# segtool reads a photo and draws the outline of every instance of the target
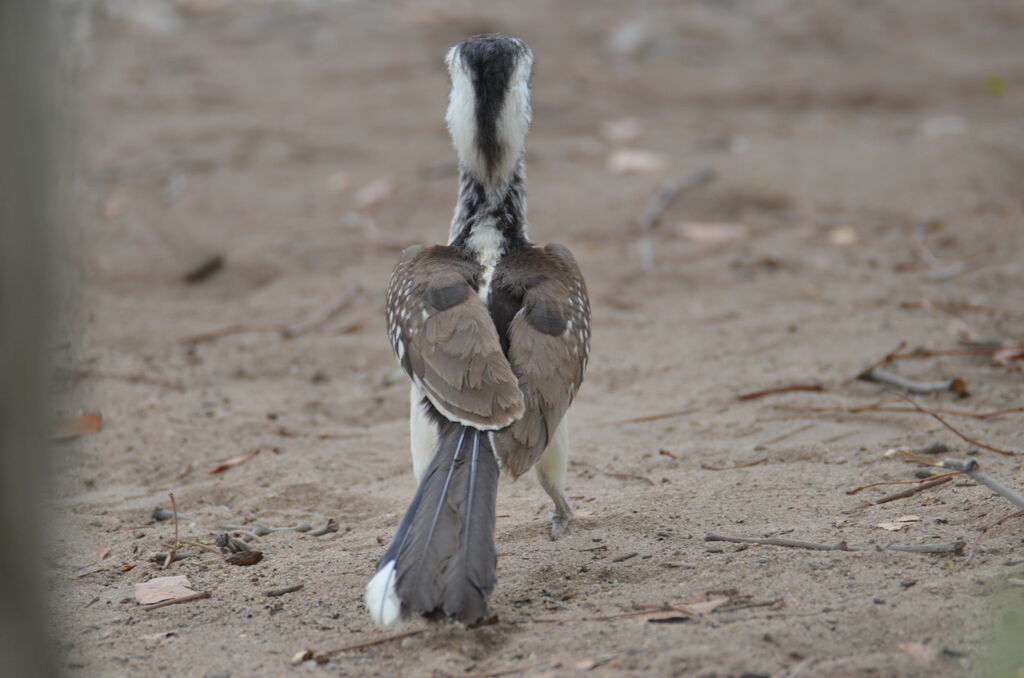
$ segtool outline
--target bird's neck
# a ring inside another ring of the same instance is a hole
[[[449,244],[456,247],[467,249],[484,267],[493,267],[504,254],[511,250],[528,246],[526,211],[525,169],[522,157],[515,164],[508,176],[493,182],[482,181],[475,173],[464,167],[460,169],[459,195],[451,226]]]

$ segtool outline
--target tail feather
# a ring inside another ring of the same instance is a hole
[[[378,564],[378,572],[367,587],[367,604],[378,625],[386,626],[398,617],[399,612],[418,613],[433,619],[451,618],[470,625],[481,620],[487,615],[487,598],[496,583],[496,552],[494,544],[495,510],[499,467],[487,435],[466,426],[453,426],[441,435],[434,457],[424,475],[413,501],[399,525],[391,545]]]

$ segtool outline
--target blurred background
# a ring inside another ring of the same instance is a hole
[[[776,675],[810,659],[808,675],[964,675],[979,668],[992,614],[967,585],[978,578],[999,590],[1020,526],[989,535],[990,551],[959,575],[929,558],[824,561],[816,554],[705,553],[702,531],[745,522],[758,535],[785,528],[825,540],[868,541],[878,515],[844,518],[845,488],[910,473],[880,452],[945,436],[934,421],[907,415],[811,416],[731,402],[737,393],[798,381],[822,382],[841,406],[878,398],[876,387],[844,381],[897,346],[1014,345],[1024,339],[1024,4],[1002,0],[698,0],[681,2],[519,1],[512,3],[337,0],[60,0],[54,3],[70,143],[62,150],[60,180],[71,216],[57,227],[58,325],[53,341],[62,419],[80,422],[60,445],[59,608],[69,624],[65,664],[83,676],[157,673],[188,655],[190,675],[275,675],[296,650],[339,645],[370,632],[361,587],[413,488],[406,449],[407,385],[383,337],[383,289],[398,252],[410,244],[443,242],[454,203],[457,170],[443,121],[447,92],[445,50],[468,35],[497,31],[525,38],[536,54],[528,161],[531,238],[571,247],[587,275],[594,311],[594,353],[576,409],[570,493],[582,516],[573,533],[556,546],[542,541],[544,495],[528,480],[501,489],[498,551],[517,554],[501,561],[495,605],[502,619],[580,615],[720,587],[785,601],[790,611],[831,621],[803,623],[779,614],[722,626],[648,627],[577,626],[562,642],[544,626],[499,626],[457,641],[443,634],[317,670],[389,675],[497,670],[532,656],[553,672],[614,652],[594,673]],[[131,602],[131,585],[157,574],[147,560],[170,532],[148,516],[173,491],[196,539],[207,538],[223,523],[339,520],[342,531],[321,541],[278,534],[259,570],[206,563],[175,565],[215,597],[150,613]],[[907,364],[911,377],[966,379],[977,410],[1021,407],[1020,357],[996,365],[988,354]],[[1010,508],[973,485],[913,509],[928,522],[912,538],[969,537]],[[287,578],[306,581],[306,592],[271,610],[253,590]],[[1019,418],[994,418],[971,431],[1007,447],[1019,442]],[[1013,459],[983,459],[1005,477],[1021,477]],[[755,463],[761,466],[722,474],[701,467]],[[638,426],[622,419],[689,411]],[[787,396],[795,407],[825,402],[812,394]],[[628,552],[644,555],[620,566],[602,561]],[[927,402],[956,407],[941,393]]]

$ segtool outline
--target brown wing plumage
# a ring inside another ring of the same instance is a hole
[[[479,428],[493,430],[505,427],[523,415],[523,393],[504,353],[494,324],[483,301],[475,292],[479,282],[480,266],[450,247],[410,248],[404,252],[391,277],[386,302],[388,333],[395,353],[405,370],[440,412],[449,419]]]
[[[565,415],[581,383],[588,358],[591,328],[589,298],[581,272],[571,252],[562,245],[550,245],[542,249],[535,248],[508,261],[508,278],[523,281],[522,304],[508,325],[508,356],[513,372],[517,375],[525,403],[524,413],[506,429],[495,433],[496,448],[505,468],[517,478],[538,461]],[[495,276],[495,285],[501,282],[503,262]]]

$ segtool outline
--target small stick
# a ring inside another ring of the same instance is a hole
[[[781,393],[796,391],[806,391],[821,392],[826,390],[822,384],[816,383],[794,383],[796,384],[785,385],[742,394],[735,396],[737,400],[743,401],[755,399],[770,395]]]
[[[882,550],[928,554],[949,554],[962,555],[965,545],[963,541],[958,540],[953,542],[933,544],[912,545],[892,544],[885,546]]]
[[[730,466],[720,467],[708,465],[702,463],[701,468],[705,470],[714,471],[723,471],[747,468],[759,465],[768,461],[768,457],[752,462]]]
[[[362,287],[355,287],[316,317],[310,320],[281,328],[280,333],[282,338],[288,340],[304,335],[321,327],[346,309],[364,293]]]
[[[295,585],[281,588],[268,590],[264,591],[264,595],[268,597],[279,597],[289,593],[296,592],[304,588],[304,584],[300,583]]]
[[[881,486],[908,484],[913,484],[918,485],[943,478],[951,477],[957,473],[956,471],[949,473],[917,480],[901,481],[889,481],[872,483],[851,489],[846,491],[846,495],[853,495],[858,493],[865,489]]]
[[[196,345],[232,335],[248,333],[282,332],[282,325],[255,325],[237,324],[208,332],[189,336],[179,339],[180,343],[188,345]]]
[[[140,374],[118,373],[84,369],[57,367],[54,373],[71,378],[92,378],[118,380],[133,383],[151,385],[180,392],[185,390],[185,386],[181,383]]]
[[[925,482],[915,488],[910,488],[906,490],[883,497],[873,502],[873,505],[878,505],[904,498],[907,498],[923,491],[943,484],[951,480],[953,476],[942,476],[937,479]]]
[[[926,490],[946,483],[952,481],[952,476],[944,475],[936,479],[932,479],[917,486],[900,492],[885,496],[872,502],[867,502],[843,511],[848,514],[855,513],[871,506],[878,505],[909,497]]]
[[[1004,497],[1020,509],[1024,509],[1024,496],[994,479],[981,469],[978,463],[973,460],[967,461],[948,459],[942,462],[941,466],[966,475],[977,482],[986,486],[996,493]]]
[[[942,302],[932,301],[924,299],[913,301],[906,301],[901,303],[900,307],[904,309],[926,309],[930,307],[934,307],[947,312],[954,312],[958,311],[979,313],[992,316],[1019,316],[1020,314],[1015,312],[974,304],[962,302]]]
[[[783,405],[775,405],[776,409],[817,413],[832,412],[841,412],[857,414],[867,412],[917,413],[921,411],[911,407],[893,406],[888,405],[895,405],[894,401],[884,400],[853,407],[819,407],[801,408]],[[981,420],[1013,414],[1024,413],[1024,407],[1020,407],[990,412],[974,412],[962,410],[935,408],[930,411],[940,414],[972,418]]]
[[[767,441],[764,441],[764,444],[772,444],[780,442],[787,438],[812,428],[815,424],[809,423]]]
[[[676,417],[696,413],[701,408],[690,408],[690,409],[651,415],[633,418],[612,422],[614,425],[636,423],[641,423]]]
[[[874,548],[881,551],[890,550],[894,551],[920,553],[961,553],[964,547],[963,541],[926,545],[912,545],[890,544],[883,547],[859,546],[849,546],[844,540],[832,545],[782,538],[755,538],[733,537],[708,532],[705,536],[705,541],[722,541],[726,542],[781,546],[823,551],[868,551]]]
[[[959,571],[963,569],[973,558],[977,552],[977,548],[990,530],[1012,519],[1024,516],[1024,510],[1016,511],[1001,518],[983,527],[979,535],[973,542],[970,547],[967,557],[956,570]]]
[[[604,474],[610,477],[619,479],[630,480],[637,480],[645,482],[652,486],[657,486],[657,483],[648,477],[637,474],[613,472],[598,469]]]
[[[860,378],[861,375],[874,370],[875,369],[886,365],[893,360],[893,356],[899,353],[906,345],[906,341],[900,341],[897,347],[875,362],[854,376],[849,378],[841,384],[845,386]]]
[[[166,569],[175,559],[175,552],[179,545],[179,524],[177,514],[176,503],[175,498],[173,493],[168,493],[172,504],[172,509],[174,529],[174,542],[168,552],[165,560],[162,569]]]
[[[826,551],[846,551],[851,550],[844,540],[832,545],[782,538],[756,538],[734,537],[713,533],[706,533],[704,540],[708,542],[723,542],[781,546]]]
[[[337,533],[339,528],[335,519],[331,518],[323,527],[312,530],[305,533],[309,536],[318,537],[330,533]]]
[[[1001,348],[997,346],[984,346],[982,347],[932,350],[919,348],[913,350],[906,353],[898,353],[890,356],[890,360],[925,359],[923,358],[968,355],[988,355],[993,353]]]
[[[911,398],[899,393],[895,394],[904,399],[921,412],[931,416],[956,435],[965,441],[975,446],[1007,456],[1016,456],[1016,452],[1008,450],[1004,450],[990,446],[968,437],[961,432],[936,413],[923,407]]]
[[[690,174],[679,177],[667,183],[662,189],[651,201],[644,214],[639,221],[635,229],[639,233],[645,233],[654,229],[657,225],[664,212],[675,199],[681,194],[710,183],[718,177],[715,170],[711,168],[704,168]]]
[[[422,634],[425,632],[425,629],[418,629],[385,636],[355,643],[327,651],[316,656],[328,658],[338,654],[373,646]]]
[[[930,272],[925,275],[926,279],[933,282],[948,280],[975,269],[979,267],[997,254],[999,248],[989,248],[939,270]]]
[[[206,258],[183,275],[183,281],[189,284],[196,284],[204,281],[220,270],[224,265],[224,258],[222,254],[216,254]]]
[[[858,375],[857,380],[886,384],[918,395],[929,394],[944,391],[950,391],[962,397],[967,395],[966,385],[962,379],[956,378],[938,381],[925,382],[904,377],[876,366]]]
[[[152,610],[171,605],[197,600],[210,598],[211,594],[207,591],[205,591],[177,598],[162,601],[142,607],[146,610]]]

